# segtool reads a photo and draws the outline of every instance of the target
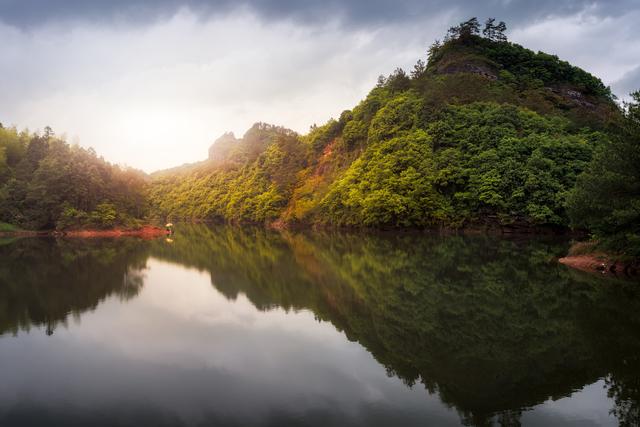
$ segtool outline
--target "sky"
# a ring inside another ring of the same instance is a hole
[[[488,16],[507,22],[509,39],[533,50],[552,53],[600,77],[621,98],[640,87],[640,0],[354,0],[350,1],[270,0],[0,0],[0,123],[36,131],[48,126],[71,142],[93,148],[108,161],[141,169],[147,172],[205,159],[212,141],[228,130],[240,136],[256,121],[286,126],[301,133],[356,105],[374,85],[379,75],[391,73],[397,66],[410,70],[418,58],[425,59],[428,46],[451,26],[476,15],[482,23]]]

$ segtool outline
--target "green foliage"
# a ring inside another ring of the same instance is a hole
[[[97,157],[94,151],[67,144],[64,140],[57,138],[49,128],[42,136],[25,132],[18,133],[14,128],[0,128],[0,205],[0,219],[27,229],[44,229],[92,226],[105,227],[129,224],[132,218],[141,218],[147,213],[147,204],[144,193],[146,178],[141,172],[112,165]],[[116,213],[112,214],[104,209],[104,203],[109,203]]]
[[[454,26],[449,29],[447,35],[446,40],[457,40],[461,42],[468,42],[473,36],[477,36],[480,32],[480,28],[479,23],[476,17],[473,17],[466,21],[459,24],[458,26]]]
[[[537,226],[568,228],[567,201],[577,179],[596,152],[610,143],[611,128],[622,117],[607,88],[596,77],[549,54],[534,52],[505,40],[506,24],[488,19],[481,38],[478,19],[471,19],[451,29],[444,43],[434,42],[429,51],[428,65],[419,60],[410,76],[399,68],[387,77],[381,76],[376,86],[357,106],[300,137],[281,128],[256,123],[241,140],[227,134],[213,145],[211,162],[157,175],[149,191],[155,214],[172,219],[271,222],[379,227]],[[633,222],[634,203],[628,204],[625,211],[616,211],[620,221]]]
[[[314,126],[306,137],[306,141],[313,149],[316,153],[320,152],[338,136],[342,129],[341,123],[331,118],[325,125],[318,127]]]
[[[11,224],[3,222],[0,222],[0,232],[10,232],[17,231],[20,229],[19,228]]]
[[[293,131],[278,127],[257,123],[243,138],[237,141],[237,146],[250,148],[253,153],[250,157],[242,154],[248,150],[237,150],[235,154],[227,158],[224,167],[214,166],[204,164],[178,174],[161,175],[155,179],[148,195],[157,215],[170,220],[225,220],[235,222],[248,222],[261,223],[275,220],[282,212],[291,196],[299,171],[305,167],[309,149],[316,150],[314,142],[323,131],[318,129],[311,143],[304,144]]]
[[[415,95],[410,93],[400,95],[394,98],[378,111],[371,122],[368,134],[369,142],[375,143],[398,135],[404,131],[408,131],[413,128],[417,121],[418,113],[420,106],[420,101]]]
[[[116,222],[117,213],[116,208],[113,204],[109,203],[101,203],[90,213],[89,217],[92,223],[96,226],[100,228],[110,228],[114,226]]]
[[[367,128],[366,124],[359,120],[350,120],[345,126],[343,130],[343,140],[348,149],[351,149],[362,143],[366,141],[367,135]]]
[[[507,28],[505,23],[494,24],[495,19],[491,18],[486,21],[483,33],[484,37],[479,36],[479,24],[476,18],[472,18],[467,21],[451,28],[448,33],[444,45],[436,44],[430,49],[429,64],[433,65],[451,51],[460,50],[461,46],[472,49],[475,53],[493,62],[517,77],[519,83],[527,85],[535,85],[537,81],[544,85],[551,85],[558,86],[564,84],[569,84],[577,90],[586,94],[611,99],[612,95],[610,89],[603,84],[598,78],[581,69],[561,60],[557,56],[540,52],[536,53],[517,44],[507,42],[504,32]]]
[[[574,226],[586,228],[592,231],[595,239],[600,240],[606,249],[622,252],[640,258],[640,92],[634,92],[632,96],[632,103],[627,105],[624,121],[608,143],[600,146],[588,168],[578,179],[577,184],[568,201],[569,212]]]
[[[61,230],[68,229],[80,228],[84,226],[88,223],[88,216],[86,212],[77,209],[67,204],[63,208],[60,216],[56,224],[56,228]]]
[[[497,24],[495,24],[495,18],[490,18],[486,20],[484,29],[482,31],[483,36],[488,39],[494,41],[503,42],[507,42],[507,38],[504,33],[506,30],[506,26],[505,22],[501,21]]]
[[[519,221],[534,224],[567,226],[567,219],[564,210],[564,197],[590,158],[594,139],[601,138],[599,134],[588,133],[576,135],[567,134],[565,120],[546,119],[535,113],[514,106],[480,103],[448,108],[441,113],[439,120],[432,122],[427,130],[406,131],[414,123],[409,114],[398,113],[408,104],[405,96],[381,109],[372,122],[368,148],[332,186],[322,205],[319,220],[341,225],[364,225],[425,226],[439,224],[452,226],[491,221],[502,224],[508,224]]]
[[[343,177],[334,183],[329,193],[322,203],[322,208],[330,222],[341,225],[354,225],[377,226],[383,225],[402,226],[425,226],[442,216],[440,195],[433,188],[434,169],[430,139],[424,131],[417,130],[412,133],[387,140],[369,147],[361,157],[355,161]]]

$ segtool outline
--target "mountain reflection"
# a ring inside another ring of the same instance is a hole
[[[517,425],[522,411],[550,398],[558,399],[603,377],[609,378],[610,392],[617,404],[613,411],[622,424],[634,425],[640,420],[638,411],[640,360],[640,303],[636,284],[607,282],[572,272],[554,262],[554,257],[566,252],[566,244],[547,239],[525,240],[485,237],[364,234],[280,233],[257,229],[182,227],[172,245],[155,244],[151,254],[159,258],[208,271],[216,288],[230,299],[243,292],[257,308],[311,309],[319,319],[328,320],[351,339],[366,347],[391,375],[397,375],[408,385],[419,383],[459,411],[466,425],[486,425],[496,421],[502,425]]]
[[[548,239],[510,239],[482,236],[442,236],[400,234],[296,233],[226,227],[180,226],[171,244],[161,240],[148,242],[131,239],[109,241],[23,240],[0,247],[3,261],[0,267],[0,331],[15,333],[32,325],[54,327],[72,314],[92,309],[109,294],[129,298],[136,295],[144,282],[141,273],[149,256],[208,272],[216,289],[231,300],[243,293],[259,309],[309,310],[367,349],[388,372],[411,386],[421,385],[457,411],[466,425],[518,425],[525,410],[550,398],[559,399],[604,377],[615,406],[612,411],[622,426],[639,424],[640,372],[640,301],[637,284],[621,282],[608,282],[572,272],[552,260],[566,250],[566,244]]]

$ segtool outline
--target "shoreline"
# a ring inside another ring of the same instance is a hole
[[[266,224],[266,228],[278,231],[301,230],[313,230],[317,231],[338,230],[358,231],[397,232],[403,233],[420,231],[425,233],[434,232],[447,235],[458,234],[482,234],[493,235],[500,234],[506,237],[542,236],[574,236],[584,234],[570,230],[562,230],[539,227],[473,227],[463,227],[455,229],[444,227],[430,229],[402,228],[392,228],[332,227],[312,226],[297,224],[293,228],[290,224],[272,223]],[[133,229],[120,228],[106,229],[84,229],[60,231],[56,230],[44,230],[40,231],[28,230],[0,231],[0,237],[52,237],[75,238],[103,238],[136,237],[146,239],[151,239],[173,234],[165,228],[149,225]],[[559,263],[573,269],[593,274],[632,278],[637,278],[640,271],[640,264],[639,260],[625,262],[614,256],[600,252],[575,255],[569,255],[556,259]]]
[[[592,254],[568,255],[562,258],[558,259],[559,263],[571,268],[593,274],[606,275],[618,277],[634,278],[638,277],[638,262],[624,262],[604,253],[590,253]]]
[[[171,233],[164,228],[147,225],[134,229],[125,229],[117,228],[101,230],[97,229],[65,230],[67,231],[50,230],[40,231],[24,230],[8,231],[0,232],[0,237],[60,237],[83,238],[99,238],[122,237],[130,237],[153,238],[169,235]]]

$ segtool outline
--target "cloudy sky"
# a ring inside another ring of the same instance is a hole
[[[314,123],[319,124],[353,106],[372,88],[378,75],[390,73],[397,65],[409,69],[418,58],[424,58],[427,47],[452,25],[473,16],[507,21],[509,38],[532,49],[553,53],[601,77],[620,97],[640,86],[640,0],[354,0],[350,1],[270,0],[0,0],[0,123],[36,130],[48,125],[71,142],[93,147],[108,160],[149,171],[204,159],[210,143],[228,129],[240,136],[256,120],[283,125],[303,133]]]

